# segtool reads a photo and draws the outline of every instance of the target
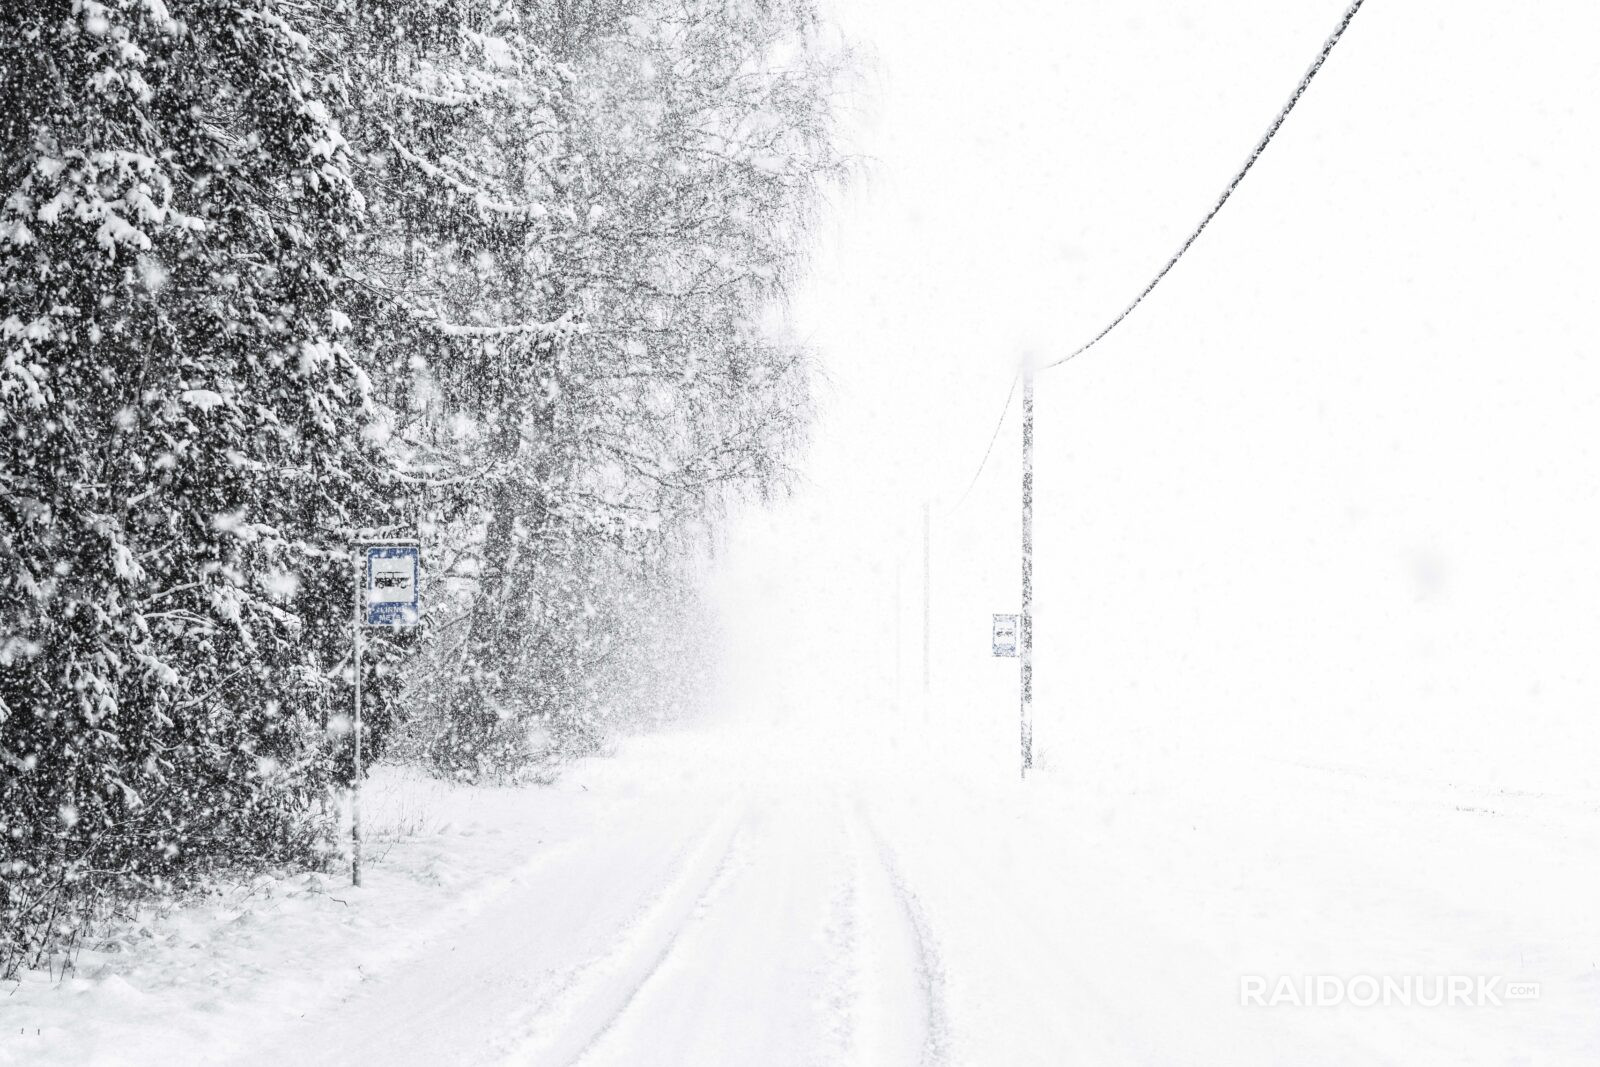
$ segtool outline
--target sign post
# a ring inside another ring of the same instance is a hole
[[[416,625],[420,612],[420,544],[415,540],[388,540],[384,541],[358,541],[355,546],[354,687],[352,821],[352,885],[361,886],[362,839],[361,832],[362,735],[362,635],[365,628],[401,628]]]

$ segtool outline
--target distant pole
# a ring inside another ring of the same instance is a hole
[[[923,674],[924,714],[927,714],[927,698],[930,692],[931,668],[931,509],[929,501],[923,504],[923,582],[924,586],[923,611]]]
[[[1022,458],[1022,585],[1019,645],[1020,661],[1020,719],[1021,775],[1024,779],[1033,765],[1032,750],[1032,578],[1033,524],[1032,503],[1033,481],[1033,375],[1031,368],[1024,371],[1023,391]]]
[[[355,554],[355,608],[353,622],[354,644],[354,745],[352,799],[352,886],[361,886],[361,861],[362,857],[361,814],[362,751],[361,740],[362,708],[362,614],[365,586],[365,575],[362,563],[362,551],[358,548]]]
[[[895,712],[900,711],[903,687],[902,680],[902,668],[903,568],[900,553],[897,549],[895,553],[895,577],[893,606],[894,614],[893,632],[894,648],[893,703]]]

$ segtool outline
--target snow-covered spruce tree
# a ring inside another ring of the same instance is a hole
[[[813,54],[813,16],[805,3],[493,0],[452,23],[444,17],[392,40],[378,79],[387,102],[367,98],[346,127],[368,164],[358,172],[384,225],[370,232],[360,258],[363,288],[375,298],[363,352],[399,386],[389,396],[399,448],[419,462],[442,514],[442,615],[419,698],[443,725],[432,750],[445,768],[470,775],[524,757],[530,724],[571,744],[593,744],[596,714],[614,706],[619,681],[673,670],[650,637],[663,591],[684,591],[684,570],[730,494],[777,484],[809,418],[804,352],[774,340],[761,323],[783,293],[818,186],[838,169],[828,127],[831,69]]]
[[[275,0],[33,0],[0,6],[0,607],[0,966],[14,966],[45,946],[64,918],[111,894],[158,886],[201,864],[303,855],[316,836],[312,810],[336,770],[327,723],[344,709],[351,586],[344,544],[351,521],[384,521],[375,495],[380,459],[364,436],[367,379],[340,343],[345,321],[336,304],[343,252],[360,208],[338,130],[306,81],[307,47]]]

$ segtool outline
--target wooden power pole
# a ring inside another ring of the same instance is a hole
[[[1022,462],[1022,582],[1019,629],[1020,681],[1020,726],[1021,774],[1024,778],[1033,765],[1032,746],[1032,697],[1033,677],[1032,654],[1032,576],[1033,524],[1032,503],[1033,479],[1033,417],[1034,387],[1032,369],[1025,369],[1023,385]]]

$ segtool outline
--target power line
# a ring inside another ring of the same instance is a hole
[[[948,509],[944,512],[942,517],[946,517],[959,510],[977,483],[989,459],[1015,394],[1017,382],[1021,372],[1017,371],[1012,377],[1009,389],[985,451],[975,472],[959,499]]]
[[[1038,366],[1038,370],[1050,369],[1077,357],[1096,345],[1125,320],[1150,294],[1187,252],[1227,202],[1268,146],[1326,61],[1366,0],[1352,0],[1333,31],[1287,101],[1241,167],[1228,184],[1216,202],[1175,253],[1129,305],[1088,342],[1064,356]],[[1012,377],[1006,398],[980,463],[960,497],[943,515],[948,516],[959,509],[974,489],[989,460],[1016,391],[1016,386],[1022,372],[1020,368]]]
[[[1266,149],[1323,65],[1365,0],[1353,0],[1324,44],[1320,52],[1266,132],[1210,210],[1165,265],[1131,303],[1092,339],[1068,354],[1041,366],[1040,370],[1052,368],[1077,357],[1096,345],[1127,318],[1168,274],[1219,212]]]

